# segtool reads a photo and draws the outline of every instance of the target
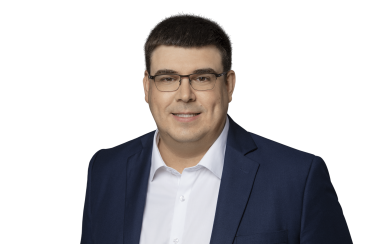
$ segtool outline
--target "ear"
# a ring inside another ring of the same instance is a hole
[[[148,76],[149,76],[148,72],[145,70],[144,74],[143,83],[145,96],[145,100],[148,104],[149,102],[149,93],[150,85],[150,81]]]
[[[232,100],[232,96],[235,86],[236,79],[236,75],[234,71],[232,70],[230,70],[226,75],[226,84],[228,95],[228,101],[231,102]]]

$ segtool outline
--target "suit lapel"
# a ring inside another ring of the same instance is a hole
[[[257,148],[250,134],[238,125],[229,117],[230,125],[227,141],[224,164],[220,188],[218,197],[216,210],[210,244],[232,244],[247,203],[249,199],[251,190],[260,164],[245,156]]]
[[[239,126],[229,116],[230,126],[227,141],[224,164],[221,183],[218,198],[210,244],[231,244],[233,241],[242,216],[249,198],[259,166],[259,164],[248,157],[248,154],[257,148],[249,133]],[[141,138],[142,145],[142,149],[138,152],[127,159],[127,171],[126,194],[124,220],[124,244],[138,244],[139,242],[145,205],[151,163],[152,147],[154,131]]]
[[[149,175],[150,171],[151,163],[152,147],[154,132],[152,132],[141,138],[142,145],[143,147],[141,151],[128,158],[126,190],[125,210],[124,217],[124,230],[123,234],[124,238],[124,244],[138,244],[139,242],[145,205]]]

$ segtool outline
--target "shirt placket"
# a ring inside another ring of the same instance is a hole
[[[171,229],[170,240],[169,244],[180,244],[184,243],[182,238],[185,225],[187,208],[192,187],[193,183],[192,174],[194,172],[189,172],[185,169],[182,173],[182,175],[177,172],[178,182],[178,188],[175,201],[174,213],[172,223]]]

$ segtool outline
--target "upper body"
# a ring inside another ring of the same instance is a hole
[[[246,131],[231,119],[227,114],[236,82],[235,72],[231,68],[231,46],[228,36],[215,22],[195,16],[181,15],[165,19],[152,30],[145,45],[146,65],[143,82],[145,97],[157,126],[157,130],[113,148],[98,151],[90,161],[83,220],[82,244],[112,243],[117,244],[177,243],[200,243],[225,244],[240,243],[301,243],[305,244],[352,243],[342,210],[330,180],[326,165],[321,158],[280,144]]]

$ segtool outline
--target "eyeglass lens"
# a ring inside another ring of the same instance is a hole
[[[173,91],[177,90],[180,84],[181,77],[179,75],[169,74],[167,75],[159,75],[155,77],[155,83],[157,87],[160,91]],[[194,75],[190,75],[191,86],[196,90],[206,90],[213,89],[214,86],[217,78],[214,74],[192,74]]]

